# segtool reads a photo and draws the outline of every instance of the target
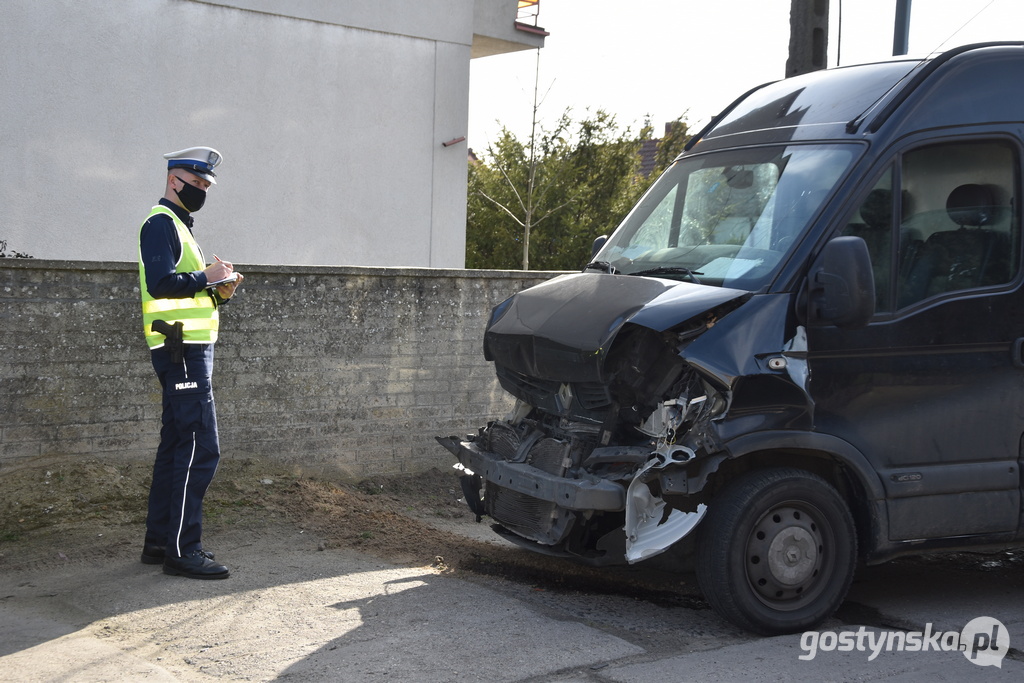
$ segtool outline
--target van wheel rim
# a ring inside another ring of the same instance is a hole
[[[774,609],[794,609],[805,603],[812,595],[822,573],[822,567],[825,557],[825,538],[822,532],[822,524],[817,521],[820,517],[802,506],[795,506],[791,503],[775,507],[757,521],[748,539],[746,559],[747,577],[754,592],[761,601]]]

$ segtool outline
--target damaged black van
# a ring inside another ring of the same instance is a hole
[[[536,550],[597,564],[641,562],[684,540],[692,545],[699,584],[714,609],[740,627],[764,634],[795,632],[815,627],[841,605],[858,562],[873,564],[907,553],[1023,546],[1020,462],[1024,432],[1024,289],[1022,285],[1021,166],[1024,137],[1024,43],[968,45],[922,61],[904,60],[826,70],[765,85],[742,96],[702,131],[634,208],[581,272],[553,279],[507,299],[493,310],[484,339],[485,356],[494,363],[501,386],[517,400],[511,413],[470,437],[438,439],[457,457],[469,508],[494,520],[499,533]]]

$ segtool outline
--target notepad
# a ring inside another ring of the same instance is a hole
[[[206,285],[206,289],[212,288],[228,283],[236,281],[238,278],[238,273],[233,272],[230,275],[223,279],[211,282]]]

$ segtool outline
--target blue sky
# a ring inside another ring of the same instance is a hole
[[[553,123],[568,106],[577,120],[600,108],[614,114],[620,126],[638,130],[648,115],[659,132],[663,124],[683,114],[693,127],[699,127],[741,93],[759,84],[783,78],[788,49],[790,0],[541,0],[539,24],[551,33],[540,53],[540,121]],[[468,142],[480,154],[505,126],[524,139],[529,135],[537,56],[533,50],[472,60]],[[918,56],[972,42],[996,40],[1024,40],[1024,2],[1020,0],[912,0],[909,54]],[[891,57],[896,0],[830,0],[829,66],[854,64]]]

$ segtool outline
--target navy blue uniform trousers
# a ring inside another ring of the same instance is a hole
[[[203,499],[216,471],[220,455],[215,406],[212,392],[213,344],[183,344],[183,361],[175,364],[166,348],[152,349],[152,363],[163,389],[163,408],[160,441],[154,464],[147,519],[146,543],[165,546],[167,556],[186,556],[201,548]]]

